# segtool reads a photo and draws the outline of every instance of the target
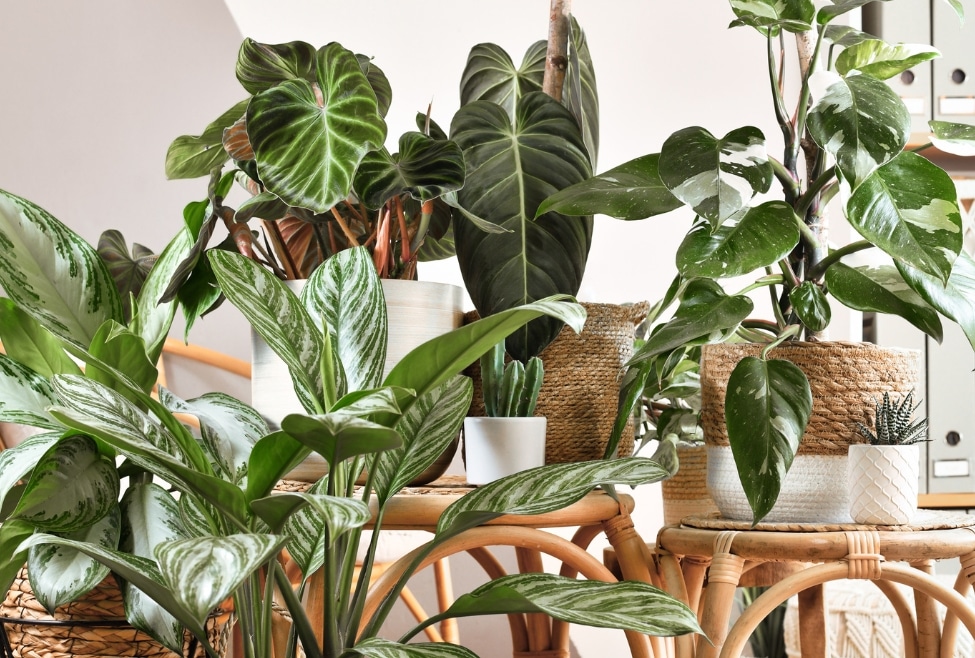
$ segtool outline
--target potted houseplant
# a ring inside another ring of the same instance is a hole
[[[629,364],[634,371],[620,413],[628,414],[654,363],[674,365],[687,349],[707,343],[749,341],[759,344],[731,358],[730,384],[713,386],[719,406],[708,405],[708,379],[703,370],[705,437],[710,418],[726,429],[733,456],[732,477],[742,483],[753,522],[764,518],[775,504],[811,417],[817,417],[807,373],[777,355],[815,343],[806,353],[825,349],[831,301],[859,310],[900,315],[932,337],[941,338],[941,316],[958,323],[975,345],[975,303],[969,291],[975,278],[975,261],[961,250],[962,233],[955,186],[949,175],[909,145],[909,113],[884,80],[938,54],[930,45],[893,45],[834,22],[866,1],[840,0],[818,8],[809,0],[777,4],[732,2],[733,26],[754,29],[769,45],[760,67],[770,78],[771,106],[785,140],[781,161],[767,154],[764,135],[756,127],[743,127],[718,138],[699,126],[679,130],[666,140],[659,153],[643,156],[549,197],[538,210],[577,214],[599,212],[625,219],[640,219],[687,206],[698,215],[675,255],[679,273],[664,304],[679,303],[672,319],[659,325]],[[975,127],[932,121],[933,145],[949,152],[973,143]],[[861,239],[839,247],[828,243],[826,209],[832,199]],[[909,392],[914,365],[909,362],[894,369],[857,367],[876,375],[875,386]],[[800,72],[796,85],[789,87],[777,42],[796,39]],[[772,319],[752,319],[753,302],[746,292],[765,288],[772,302]],[[824,433],[823,440],[837,442],[845,460],[845,443],[860,441],[851,422]],[[868,248],[887,256],[888,264],[858,267],[850,258]],[[739,292],[727,293],[719,282],[738,276],[756,277]],[[717,345],[704,345],[702,370],[724,349]],[[821,378],[830,381],[830,366],[850,361],[850,351],[835,356]],[[861,402],[845,404],[861,416],[871,391],[860,391]],[[782,199],[765,199],[774,181],[781,188]],[[795,89],[794,103],[787,101],[785,88]]]
[[[883,525],[901,525],[911,522],[917,510],[919,467],[918,442],[927,441],[927,418],[914,420],[913,416],[920,404],[913,406],[913,393],[908,393],[899,403],[886,393],[877,401],[873,429],[862,423],[857,427],[867,444],[851,445],[848,471],[850,490],[850,512],[853,520],[859,523]]]
[[[467,417],[464,422],[464,452],[468,484],[481,485],[524,470],[545,465],[546,417],[534,415],[539,393],[543,384],[544,368],[541,358],[531,357],[526,365],[515,359],[504,364],[504,344],[500,343],[480,358],[481,388],[484,402],[485,416]]]
[[[384,312],[380,284],[366,250],[354,247],[327,261],[311,278],[299,298],[269,271],[246,257],[216,250],[209,258],[223,289],[292,369],[295,385],[310,412],[284,418],[283,430],[269,433],[254,410],[228,396],[210,394],[184,401],[162,388],[156,400],[136,380],[127,360],[114,366],[95,342],[90,350],[55,333],[48,343],[86,362],[86,377],[57,361],[49,382],[37,376],[3,381],[17,395],[5,397],[8,416],[55,427],[46,445],[6,450],[2,493],[11,512],[0,526],[0,572],[7,582],[28,553],[86,555],[111,568],[140,603],[136,613],[155,601],[155,612],[132,619],[172,649],[182,626],[188,629],[216,656],[202,626],[207,614],[228,597],[233,597],[248,658],[293,656],[298,646],[310,657],[349,654],[408,656],[472,656],[471,652],[453,645],[402,645],[376,637],[391,600],[368,619],[361,618],[378,533],[373,533],[358,581],[352,568],[362,526],[374,516],[365,501],[372,499],[379,528],[387,501],[440,452],[460,424],[470,399],[471,385],[456,374],[518,326],[544,313],[554,313],[577,329],[585,316],[576,304],[550,299],[494,315],[420,345],[382,379],[382,334],[372,341],[357,341],[362,324],[380,321]],[[558,494],[540,494],[538,486],[511,491],[503,481],[459,502],[443,520],[434,544],[497,515],[560,508],[600,483],[635,484],[660,478],[664,471],[650,460],[634,458],[531,473],[531,480]],[[682,633],[698,629],[693,612],[648,585],[617,590],[610,585],[591,591],[593,621],[607,624],[599,608],[611,609],[615,625],[653,633]],[[54,532],[53,523],[108,523],[118,502],[94,493],[118,483],[115,468],[78,468],[79,464],[105,463],[107,454],[122,456],[129,481],[126,541],[121,545],[96,536]],[[512,591],[523,597],[517,609],[542,609],[532,593],[539,577],[512,576],[484,587],[476,598],[459,601],[454,615],[509,610]],[[305,493],[271,493],[281,476],[314,449],[329,462],[329,473]],[[317,640],[300,599],[313,572],[325,573],[324,644]],[[544,610],[558,617],[579,618],[566,602],[578,597],[579,581],[546,577],[553,586]],[[302,571],[297,587],[287,580],[278,560],[285,547]],[[276,625],[271,596],[276,584],[294,624]],[[202,441],[174,414],[191,414],[200,421]],[[369,474],[360,497],[354,496],[353,483],[364,466]],[[46,484],[71,479],[77,495]],[[623,599],[638,613],[619,618]],[[647,608],[661,610],[661,621],[646,618]],[[32,342],[21,337],[18,342],[29,355]]]

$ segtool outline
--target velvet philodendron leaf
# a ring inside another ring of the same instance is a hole
[[[816,100],[808,115],[808,128],[815,141],[836,159],[836,167],[854,190],[877,169],[894,158],[904,149],[910,135],[910,115],[902,100],[887,84],[868,75],[856,73],[843,77],[823,72],[822,76],[831,76],[834,80],[827,88],[822,97]]]
[[[563,87],[562,100],[576,119],[581,129],[593,169],[596,169],[599,141],[599,105],[595,72],[585,34],[575,16],[570,16],[570,36],[568,42],[568,68]]]
[[[308,43],[297,41],[281,44],[263,44],[246,37],[240,46],[236,67],[236,76],[241,85],[251,94],[255,95],[285,81],[297,79],[306,80],[310,82],[315,80],[316,61],[316,49]]]
[[[100,326],[107,320],[123,321],[122,304],[113,280],[95,249],[75,233],[44,210],[27,200],[0,190],[0,241],[3,245],[0,255],[0,287],[25,311],[58,337],[86,347]]]
[[[389,199],[407,192],[416,200],[427,201],[463,187],[466,170],[463,153],[455,142],[434,139],[419,132],[411,131],[400,136],[398,153],[391,155],[384,149],[373,151],[366,155],[355,173],[354,187],[360,199],[371,209],[378,209]]]
[[[830,293],[846,306],[859,311],[898,315],[940,343],[943,337],[942,324],[937,312],[919,295],[910,288],[896,268],[890,265],[870,267],[851,267],[842,263],[835,263],[827,269],[825,279]]]
[[[183,179],[200,177],[207,175],[215,168],[223,165],[229,157],[222,144],[223,131],[243,116],[250,98],[237,103],[205,128],[200,136],[185,135],[178,137],[172,142],[167,151],[165,165],[166,176],[170,179]]]
[[[371,57],[357,53],[356,57],[364,74],[366,75],[367,79],[377,98],[379,112],[382,117],[386,117],[392,101],[392,89],[388,79],[384,72],[375,64]]]
[[[715,228],[746,206],[754,196],[769,191],[773,177],[772,168],[766,152],[764,135],[755,127],[746,127],[737,129],[718,139],[702,127],[690,127],[674,133],[665,141],[661,150],[658,168],[660,178],[674,196],[707,220]]]
[[[686,236],[677,251],[677,263],[681,276],[689,277],[727,278],[753,272],[777,262],[788,255],[799,241],[798,221],[791,206],[781,201],[770,201],[749,209],[739,217],[732,217],[714,231],[708,222],[699,222]]]
[[[513,123],[501,106],[482,100],[463,106],[454,117],[450,135],[463,149],[468,168],[465,186],[457,195],[461,205],[469,212],[511,232],[488,234],[461,217],[454,222],[455,240],[459,265],[473,302],[482,317],[558,293],[576,295],[581,284],[592,236],[592,217],[575,218],[549,214],[534,219],[540,202],[559,190],[586,179],[591,173],[588,158],[576,122],[565,108],[542,92],[533,92],[519,101]],[[511,335],[505,343],[512,357],[524,361],[542,351],[561,331],[561,322],[546,318]]]
[[[318,213],[324,212],[349,197],[356,168],[368,152],[382,147],[386,137],[386,125],[379,113],[376,97],[354,54],[333,42],[319,50],[316,56],[316,79],[314,83],[303,79],[288,80],[254,95],[247,109],[247,129],[254,152],[259,176],[267,190],[277,195],[289,205],[308,209]]]
[[[804,281],[789,292],[789,300],[796,315],[802,323],[808,330],[816,332],[825,330],[831,320],[831,309],[828,301],[821,287],[812,281]]]
[[[575,216],[582,215],[605,214],[622,220],[636,220],[670,212],[684,205],[666,187],[660,177],[658,169],[660,154],[651,154],[637,158],[589,179],[563,189],[545,200],[539,207],[536,216],[551,212]]]
[[[935,58],[940,55],[938,50],[929,45],[903,44],[891,45],[880,39],[869,39],[845,49],[837,56],[835,64],[837,71],[844,76],[855,69],[862,73],[881,80],[886,80],[921,63]]]
[[[123,306],[124,317],[129,318],[131,314],[130,297],[138,295],[157,257],[151,250],[137,243],[133,243],[131,255],[122,233],[117,230],[107,230],[101,234],[97,247],[98,254],[106,264],[117,286]]]
[[[930,126],[933,133],[931,140],[932,144],[942,152],[960,156],[970,156],[975,155],[975,125],[938,121],[931,121]]]
[[[962,223],[955,186],[950,176],[936,165],[919,155],[905,152],[874,172],[853,193],[847,202],[846,215],[852,226],[862,235],[897,261],[905,263],[945,282],[948,278],[963,242]]]
[[[791,465],[812,411],[812,396],[808,381],[802,371],[791,362],[777,359],[765,360],[754,357],[746,357],[736,365],[729,379],[725,407],[725,416],[729,441],[742,485],[753,514],[753,522],[757,523],[769,513],[776,502],[782,484]]]
[[[925,301],[942,314],[956,322],[964,332],[971,345],[975,348],[975,261],[964,250],[958,255],[946,286],[939,280],[899,261],[895,261],[898,270],[910,287],[922,297]]]
[[[731,0],[731,5],[738,19],[731,23],[730,27],[749,26],[756,28],[763,34],[769,34],[776,37],[782,29],[792,32],[809,31],[815,16],[816,8],[811,0]]]
[[[497,44],[485,43],[475,45],[469,53],[460,84],[460,100],[461,106],[480,100],[490,101],[501,106],[509,116],[513,116],[516,108],[522,98],[532,92],[541,91],[544,74],[546,47],[546,41],[537,41],[529,48],[525,55],[521,66],[516,68],[509,54]]]

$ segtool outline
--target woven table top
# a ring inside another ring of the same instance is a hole
[[[733,520],[720,517],[719,513],[703,516],[689,516],[681,519],[681,526],[700,529],[776,532],[840,532],[873,530],[885,532],[911,532],[975,527],[975,516],[957,511],[933,510],[920,510],[910,524],[900,525],[869,525],[850,523],[760,523],[753,527],[750,521]]]

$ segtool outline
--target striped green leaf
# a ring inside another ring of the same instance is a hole
[[[519,612],[528,613],[542,613],[565,622],[597,627],[631,630],[654,636],[673,636],[702,632],[695,613],[680,601],[651,585],[635,581],[611,583],[572,579],[545,573],[527,573],[510,575],[495,579],[458,598],[442,616],[453,617]]]
[[[365,419],[337,413],[328,415],[308,416],[291,414],[282,419],[282,430],[294,439],[309,447],[324,458],[332,470],[340,463],[352,457],[376,453],[400,447],[402,441],[397,432],[393,429]]]
[[[355,645],[352,650],[356,654],[366,658],[477,658],[476,654],[464,647],[444,642],[435,642],[403,644],[380,638],[370,638]]]
[[[844,78],[837,77],[810,109],[808,117],[808,129],[818,144],[835,157],[837,167],[846,181],[855,189],[872,173],[902,151],[910,135],[910,115],[898,95],[884,82],[864,74],[854,74]]]
[[[320,566],[317,557],[324,559],[324,553],[317,555],[320,546],[333,547],[337,539],[349,532],[366,524],[373,517],[368,506],[362,500],[314,493],[285,492],[254,501],[251,506],[273,531],[283,528],[288,540],[288,552],[294,557],[296,549],[302,558],[295,558],[307,578]],[[297,519],[297,513],[306,507],[313,513]],[[324,535],[324,543],[320,542]]]
[[[458,375],[422,396],[415,402],[397,423],[396,428],[403,440],[403,446],[381,454],[377,463],[374,483],[375,490],[381,502],[387,500],[422,473],[439,457],[457,437],[473,395],[473,384],[469,378]]]
[[[129,325],[130,330],[145,341],[146,351],[151,361],[155,363],[161,353],[163,345],[169,333],[176,311],[177,305],[176,301],[159,302],[182,261],[188,256],[193,245],[193,239],[188,229],[184,228],[173,238],[160,255],[150,271],[136,300],[132,319]]]
[[[562,509],[576,502],[600,485],[624,485],[635,486],[659,481],[670,475],[664,468],[649,459],[632,457],[622,459],[547,465],[506,477],[474,490],[449,506],[440,517],[437,528],[437,535],[452,534],[505,514],[534,515]]]
[[[217,520],[219,516],[218,512],[211,506],[207,504],[197,496],[191,495],[181,495],[178,502],[179,513],[183,531],[188,536],[200,537],[220,533]]]
[[[322,351],[321,327],[317,326],[294,293],[262,266],[241,255],[221,250],[210,250],[209,255],[210,261],[221,288],[231,303],[241,311],[253,328],[288,366],[297,395],[305,410],[311,413],[322,411],[322,384],[319,375],[319,367]]]
[[[91,590],[109,574],[109,569],[89,556],[74,549],[46,544],[32,547],[28,552],[27,567],[31,586],[38,601],[52,614],[55,608],[72,601]],[[66,538],[82,542],[89,542],[108,549],[117,549],[120,533],[120,513],[118,507],[113,507],[110,512],[93,525],[75,532],[65,534]]]
[[[99,453],[95,441],[85,436],[77,435],[60,440],[45,453],[37,463],[12,517],[26,520],[42,531],[72,533],[92,525],[109,513],[118,503],[119,481],[114,462]]]
[[[313,507],[304,505],[288,516],[284,522],[282,533],[287,539],[287,549],[290,556],[299,567],[306,580],[324,565],[325,557],[325,545],[328,540],[326,523]],[[320,496],[326,489],[326,479],[322,478],[308,489],[307,493]]]
[[[52,386],[48,380],[5,355],[0,354],[0,421],[20,424],[49,429],[59,429],[60,425],[46,410],[57,401]]]
[[[60,432],[39,434],[29,437],[16,446],[0,451],[0,508],[11,490],[31,471],[44,455],[58,440]]]
[[[3,346],[5,354],[18,363],[25,366],[39,375],[46,378],[58,373],[69,373],[80,374],[81,370],[64,350],[59,340],[30,315],[21,309],[10,299],[0,298],[0,342]],[[0,395],[0,399],[6,398],[6,395]]]
[[[182,606],[188,610],[196,622],[202,624],[210,613],[237,589],[245,579],[275,556],[285,543],[283,538],[271,535],[252,535],[238,534],[221,537],[207,537],[176,540],[162,543],[156,547],[155,553],[163,579]]]
[[[94,248],[43,209],[24,199],[0,190],[0,285],[13,300],[58,337],[86,346],[105,320],[123,321],[122,305],[114,282]]]
[[[332,410],[335,413],[362,418],[366,418],[381,413],[399,414],[403,408],[413,401],[414,396],[411,391],[397,387],[383,387],[379,389],[354,391],[344,396],[336,402]]]
[[[256,94],[250,101],[246,114],[247,132],[254,151],[259,176],[266,189],[282,198],[288,204],[322,213],[349,197],[356,168],[367,153],[383,146],[386,138],[386,125],[379,112],[376,96],[354,54],[333,42],[320,49],[316,56],[316,82],[300,79],[288,80]]]
[[[387,339],[387,314],[381,284],[368,250],[364,247],[341,250],[316,269],[301,291],[301,299],[320,335],[323,318],[332,337],[333,353],[341,363],[347,385],[344,389],[339,386],[340,395],[354,391],[377,388],[381,380],[386,357]]]

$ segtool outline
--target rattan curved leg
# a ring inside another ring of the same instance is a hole
[[[875,585],[886,597],[891,604],[900,623],[904,639],[905,658],[918,658],[917,649],[917,629],[913,611],[910,604],[902,592],[891,583],[884,580],[873,580]]]
[[[658,547],[657,552],[657,563],[659,567],[662,589],[676,598],[687,603],[689,594],[680,563],[676,556]],[[680,658],[693,656],[698,636],[694,634],[688,634],[675,638],[675,655]],[[698,582],[696,593],[699,597],[700,591],[700,584]],[[696,611],[696,605],[690,608]]]
[[[918,651],[921,656],[940,656],[941,632],[941,626],[939,614],[934,600],[924,593],[915,591],[915,605],[918,634]],[[930,576],[934,573],[933,561],[929,560],[925,560],[910,563],[912,567]]]
[[[722,531],[717,534],[714,543],[713,556],[708,574],[708,587],[704,598],[701,616],[701,626],[705,636],[711,641],[698,641],[697,658],[712,658],[718,655],[724,644],[728,631],[728,626],[735,597],[735,593],[744,567],[744,559],[731,553],[734,538],[738,533],[734,531]]]
[[[975,551],[959,558],[961,567],[954,583],[954,590],[964,597],[975,582]],[[953,658],[959,625],[957,616],[949,609],[946,613],[942,633],[941,658]]]

